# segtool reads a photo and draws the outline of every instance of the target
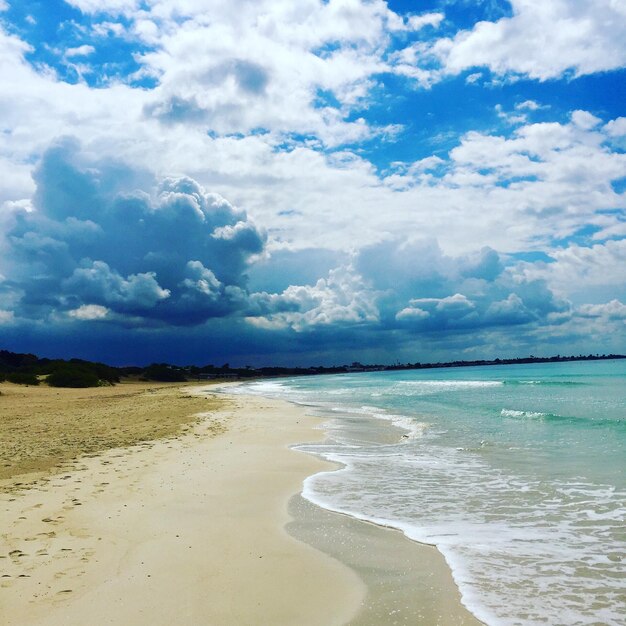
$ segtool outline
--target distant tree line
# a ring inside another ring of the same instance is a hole
[[[221,366],[210,365],[200,366],[178,366],[165,363],[156,363],[143,367],[134,366],[114,367],[101,363],[72,358],[68,360],[40,358],[32,354],[23,354],[0,350],[0,380],[25,385],[37,385],[43,382],[54,387],[91,387],[112,385],[124,378],[143,381],[176,382],[197,381],[215,379],[244,379],[379,371],[386,371],[535,363],[619,359],[624,359],[626,355],[615,354],[538,357],[532,355],[524,358],[442,362],[434,363],[410,363],[390,365],[365,365],[358,362],[340,366],[284,367],[271,366],[256,368],[249,366],[241,368],[231,368],[227,362]]]
[[[91,387],[115,384],[120,381],[121,376],[118,369],[101,363],[77,359],[69,359],[71,360],[39,358],[32,354],[24,354],[14,353],[4,350],[0,350],[0,379],[19,384],[32,385],[37,385],[44,380],[48,385],[56,387]]]

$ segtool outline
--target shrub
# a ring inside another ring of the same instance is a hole
[[[187,379],[184,372],[181,370],[165,364],[152,364],[144,370],[143,376],[151,380],[163,382],[185,382]]]
[[[31,373],[23,372],[12,372],[7,375],[7,380],[12,383],[24,385],[38,385],[39,381],[35,374]]]
[[[97,375],[91,371],[74,368],[68,368],[66,369],[59,369],[51,373],[47,378],[47,382],[50,386],[57,387],[83,388],[100,386],[101,382]]]
[[[105,381],[112,384],[120,381],[119,373],[116,369],[101,363],[85,361],[78,359],[71,359],[69,362],[69,368],[74,369],[87,370],[95,374],[101,381]]]

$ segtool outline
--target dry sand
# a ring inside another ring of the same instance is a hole
[[[179,438],[112,450],[76,461],[62,472],[39,481],[28,489],[0,494],[1,527],[0,550],[0,623],[7,626],[108,624],[125,625],[345,624],[361,604],[366,588],[355,573],[339,562],[288,535],[283,526],[290,520],[286,507],[290,496],[298,492],[305,476],[326,467],[320,460],[288,449],[288,444],[315,438],[311,420],[295,407],[258,399],[236,399],[222,410],[212,411]]]
[[[432,548],[408,541],[401,534],[315,508],[297,495],[306,476],[331,467],[317,458],[290,450],[288,445],[322,438],[318,420],[305,415],[304,409],[279,401],[241,396],[196,396],[197,389],[160,385],[126,385],[94,390],[59,390],[1,385],[0,448],[5,466],[4,493],[0,493],[0,623],[7,626],[108,624],[123,625],[308,625],[479,624],[460,604],[458,591],[440,554]],[[16,474],[22,468],[37,474]]]
[[[193,413],[219,407],[221,401],[213,398],[211,406],[208,401],[181,390],[181,384],[127,382],[113,386],[83,389],[60,389],[41,385],[37,387],[0,383],[0,490],[7,490],[16,482],[23,482],[36,477],[38,473],[61,468],[65,462],[70,461],[81,455],[97,453],[110,448],[126,446],[177,434],[183,426],[193,421]]]

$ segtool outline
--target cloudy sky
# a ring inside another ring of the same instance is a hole
[[[79,356],[118,364],[151,362],[314,365],[352,362],[397,362],[626,351],[626,2],[620,0],[139,0],[0,0],[0,347],[48,356]]]

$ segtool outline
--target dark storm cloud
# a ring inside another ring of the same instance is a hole
[[[46,152],[34,174],[37,189],[34,199],[34,211],[18,213],[7,237],[11,255],[10,268],[13,282],[23,293],[21,314],[39,317],[50,312],[72,311],[88,305],[106,307],[112,314],[137,316],[174,324],[195,324],[212,317],[227,315],[246,307],[246,271],[252,257],[264,249],[265,236],[246,216],[221,197],[205,191],[197,182],[185,177],[167,178],[139,191],[132,185],[143,177],[131,172],[120,179],[109,174],[121,169],[120,164],[88,163],[75,141],[63,139]]]
[[[558,300],[542,280],[527,280],[516,277],[507,269],[504,261],[496,251],[487,247],[467,255],[456,257],[445,255],[434,240],[411,241],[394,239],[361,249],[354,264],[365,281],[381,292],[378,304],[384,325],[394,327],[398,325],[411,332],[470,329],[493,326],[519,325],[545,321],[549,314],[569,311],[569,304]]]
[[[187,176],[156,181],[151,175],[119,162],[88,157],[74,140],[66,139],[55,143],[43,156],[33,175],[36,185],[32,211],[15,209],[3,243],[4,256],[0,281],[0,326],[3,322],[5,341],[13,331],[16,344],[31,339],[59,355],[63,348],[95,359],[110,346],[114,361],[152,358],[200,362],[206,358],[227,360],[229,354],[259,365],[271,357],[285,363],[334,362],[344,353],[372,362],[391,352],[413,356],[416,346],[428,345],[431,352],[440,349],[469,349],[490,344],[498,333],[514,325],[524,337],[545,326],[567,323],[572,317],[571,305],[556,298],[543,280],[533,280],[515,272],[511,262],[489,247],[456,258],[443,252],[435,240],[389,239],[350,254],[318,249],[265,252],[265,234],[243,213],[219,195],[208,192]]]

